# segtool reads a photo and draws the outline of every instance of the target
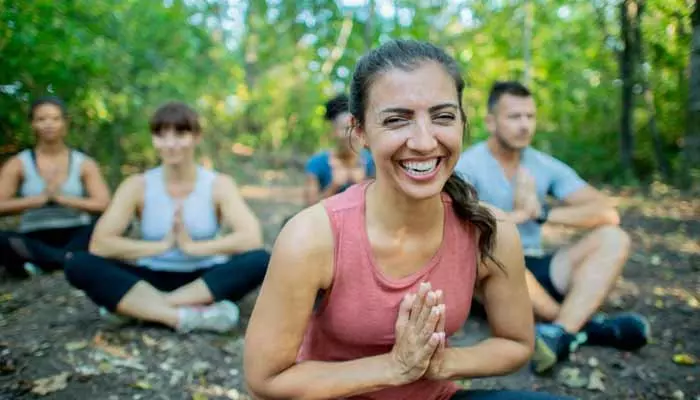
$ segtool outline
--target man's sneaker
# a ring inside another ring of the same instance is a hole
[[[177,332],[185,333],[197,330],[201,330],[212,331],[222,333],[232,330],[238,325],[240,312],[236,304],[230,301],[224,300],[208,306],[202,307],[184,307],[180,308]]]
[[[649,342],[651,334],[650,324],[646,318],[638,313],[622,313],[612,316],[608,316],[601,313],[594,315],[581,331],[586,337],[585,343],[600,346],[613,347],[625,351],[631,351],[636,350],[644,346]]]
[[[561,326],[554,324],[544,324],[536,324],[535,349],[531,361],[531,368],[535,373],[540,374],[544,373],[551,369],[557,362],[568,358],[569,354],[577,349],[580,343],[576,336],[565,331]]]

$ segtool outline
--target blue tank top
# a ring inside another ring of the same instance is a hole
[[[42,207],[24,211],[21,215],[18,230],[20,232],[30,232],[39,230],[69,228],[87,225],[92,221],[89,214],[85,212],[55,204],[49,204]],[[41,195],[45,189],[46,183],[38,170],[33,150],[27,149],[18,154],[23,170],[23,180],[18,194],[22,197],[31,197]],[[60,193],[65,196],[76,197],[85,197],[85,192],[81,177],[81,166],[87,156],[79,151],[71,150],[67,176],[60,188]]]
[[[220,228],[213,196],[213,185],[217,174],[198,165],[195,185],[192,191],[182,202],[183,224],[194,241],[209,240],[215,238],[219,232]],[[152,241],[158,241],[163,239],[171,229],[177,202],[167,193],[162,166],[148,171],[144,174],[145,182],[144,201],[140,225],[142,239]],[[154,270],[178,272],[188,272],[222,263],[228,260],[229,256],[224,255],[202,256],[193,256],[185,254],[176,247],[158,255],[138,259],[138,265]]]

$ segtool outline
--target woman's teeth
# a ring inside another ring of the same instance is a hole
[[[400,163],[401,167],[408,172],[413,175],[425,175],[429,174],[434,171],[438,163],[438,158],[433,159],[425,161],[406,161]]]

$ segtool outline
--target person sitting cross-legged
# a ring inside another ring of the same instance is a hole
[[[65,263],[65,274],[69,282],[86,293],[94,302],[112,312],[142,320],[160,323],[182,332],[201,330],[224,332],[236,327],[239,319],[239,310],[234,302],[260,285],[266,272],[270,254],[262,249],[262,237],[259,222],[242,197],[230,176],[203,168],[195,163],[194,150],[202,135],[197,114],[184,103],[168,103],[158,109],[150,122],[153,141],[162,161],[161,165],[144,173],[127,178],[117,190],[113,201],[97,224],[90,245],[90,252],[74,253]],[[134,216],[139,217],[141,239],[124,238],[124,232]],[[220,235],[220,224],[229,226],[233,232]]]
[[[597,312],[621,273],[629,252],[630,242],[628,234],[619,227],[620,217],[611,199],[585,182],[574,170],[562,162],[529,146],[535,131],[535,103],[529,90],[518,82],[496,82],[489,95],[486,125],[491,135],[487,141],[476,144],[464,151],[456,167],[457,171],[476,188],[480,199],[505,211],[509,220],[518,226],[525,254],[528,288],[536,316],[544,322],[536,326],[538,341],[531,365],[536,372],[545,372],[564,358],[581,343],[610,346],[625,350],[639,349],[648,342],[650,334],[648,321],[643,316],[634,313],[606,316]],[[550,254],[543,251],[540,226],[545,223],[559,224],[589,230],[581,239]],[[562,201],[563,205],[551,209],[545,205],[548,194]]]

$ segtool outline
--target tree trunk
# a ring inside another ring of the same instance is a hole
[[[686,187],[693,184],[698,185],[697,176],[695,176],[695,182],[693,182],[694,175],[692,171],[700,169],[698,165],[700,162],[700,7],[699,0],[696,0],[692,17],[692,39],[689,66],[690,77],[689,82],[688,114],[687,121],[687,128],[683,146],[684,172],[684,182]]]
[[[621,33],[623,45],[623,49],[620,53],[620,75],[622,82],[622,92],[620,138],[620,149],[621,163],[624,173],[628,176],[634,176],[632,160],[633,162],[634,137],[633,128],[634,95],[636,71],[638,64],[638,48],[635,35],[636,31],[635,26],[639,20],[639,9],[637,0],[624,0],[620,5],[620,11]]]
[[[658,128],[656,116],[656,109],[654,95],[649,76],[645,71],[643,76],[640,80],[643,92],[643,96],[649,115],[648,127],[651,135],[653,152],[656,160],[657,167],[665,181],[670,178],[670,167],[663,151],[663,142]],[[645,62],[644,43],[641,25],[641,15],[643,14],[645,6],[645,1],[639,1],[638,22],[634,27],[635,31],[634,37],[637,44],[637,49],[639,57],[639,67],[643,66]]]

